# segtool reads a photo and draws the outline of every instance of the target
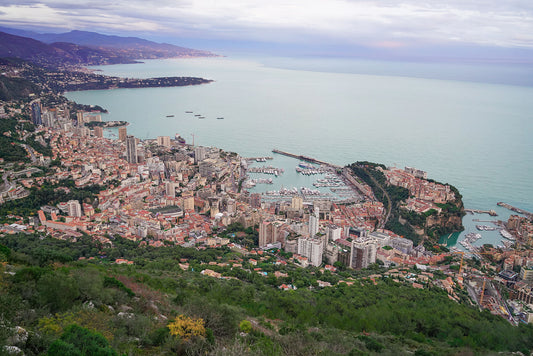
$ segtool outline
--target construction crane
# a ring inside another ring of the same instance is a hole
[[[464,256],[465,252],[463,251],[455,251],[451,253],[457,254],[461,254],[461,260],[460,265],[459,274],[460,276],[463,268]],[[485,254],[486,255],[490,255],[493,253],[489,252],[476,252],[476,254],[481,255]]]
[[[458,271],[459,276],[461,276],[461,272],[462,272],[464,256],[465,252],[463,251],[455,251],[451,253],[457,254],[461,254],[461,259],[459,273]]]
[[[483,277],[483,282],[480,298],[479,304],[482,308],[483,304],[482,306],[484,296],[486,281],[489,278],[487,277]]]

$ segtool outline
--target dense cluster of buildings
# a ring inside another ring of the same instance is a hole
[[[427,180],[427,173],[423,171],[410,167],[405,167],[404,170],[397,168],[390,168],[387,170],[382,170],[386,177],[389,184],[402,187],[408,189],[411,197],[407,202],[406,209],[419,213],[423,213],[433,209],[440,212],[442,210],[436,204],[445,204],[455,200],[455,195],[450,186],[441,184]]]
[[[293,253],[300,264],[318,266],[325,262],[332,264],[339,262],[356,269],[364,268],[380,259],[388,264],[411,258],[413,247],[411,241],[400,237],[389,231],[375,231],[378,222],[384,213],[383,203],[369,199],[352,204],[339,205],[327,200],[304,201],[302,196],[292,196],[290,201],[262,202],[261,195],[238,191],[238,184],[246,175],[247,162],[237,155],[225,153],[217,148],[187,145],[179,137],[161,136],[154,140],[140,140],[128,134],[125,126],[119,128],[116,139],[104,139],[101,125],[88,127],[83,124],[102,121],[99,113],[77,112],[72,118],[67,105],[47,109],[36,100],[32,105],[32,120],[39,126],[45,140],[49,142],[53,152],[51,160],[61,159],[61,164],[45,177],[25,179],[23,184],[36,187],[46,182],[57,183],[66,179],[73,180],[76,187],[81,188],[93,185],[106,186],[93,203],[70,201],[55,207],[43,207],[39,214],[39,228],[58,238],[76,237],[80,231],[94,236],[102,241],[108,241],[109,236],[119,235],[133,240],[146,240],[153,245],[161,245],[164,241],[186,245],[210,245],[227,244],[227,241],[217,241],[212,229],[238,222],[245,227],[258,226],[260,248],[281,248]],[[390,246],[394,253],[381,253],[383,246]],[[428,252],[414,257],[431,257]]]

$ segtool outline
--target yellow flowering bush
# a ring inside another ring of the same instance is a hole
[[[197,319],[188,317],[184,315],[178,315],[175,320],[167,325],[170,331],[170,334],[178,337],[186,341],[195,336],[205,337],[206,331],[203,319],[199,318]]]

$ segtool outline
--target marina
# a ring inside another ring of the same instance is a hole
[[[256,192],[261,194],[262,200],[269,201],[286,201],[290,199],[294,196],[302,196],[306,201],[319,200],[330,200],[337,203],[341,203],[345,204],[359,202],[361,197],[355,189],[347,185],[344,177],[329,165],[324,163],[319,168],[310,162],[299,160],[297,162],[297,166],[295,170],[289,169],[290,166],[294,167],[294,157],[290,156],[277,156],[271,157],[262,156],[245,158],[248,165],[245,172],[251,176],[243,183],[243,187],[251,192]],[[258,165],[269,160],[276,160],[276,166],[272,165]],[[261,183],[274,185],[275,189],[263,189]],[[298,170],[313,171],[313,174],[301,174]],[[266,178],[261,175],[274,175],[276,178]]]
[[[479,253],[479,247],[473,245],[475,242],[482,238],[481,234],[472,232],[465,235],[465,238],[461,241],[459,241],[459,244],[465,248],[467,250],[475,255],[477,254],[475,253]]]
[[[243,184],[243,188],[248,189],[256,186],[256,184],[273,184],[273,179],[271,178],[259,178],[257,179],[250,179],[246,180]]]
[[[244,159],[249,163],[256,162],[266,162],[268,160],[273,160],[273,157],[267,156],[263,156],[265,157],[249,157]]]
[[[260,167],[250,167],[246,170],[250,173],[257,173],[268,174],[278,176],[284,173],[284,171],[282,168],[278,168],[270,166],[264,166]]]
[[[276,192],[275,190],[262,193],[266,196],[273,197],[287,197],[298,196],[300,195],[306,198],[312,197],[324,199],[332,197],[331,195],[326,193],[321,192],[320,190],[312,189],[305,187],[296,188],[295,186],[291,188],[282,188]]]
[[[297,172],[304,175],[312,175],[323,174],[327,172],[328,172],[328,170],[324,168],[320,167],[321,168],[305,168],[297,167],[295,168],[296,172]]]

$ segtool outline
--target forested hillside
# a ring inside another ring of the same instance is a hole
[[[503,319],[453,301],[439,288],[420,290],[388,278],[373,280],[364,277],[366,273],[378,272],[379,268],[344,275],[352,278],[354,284],[341,283],[333,287],[317,288],[316,279],[331,280],[331,275],[316,268],[305,269],[262,263],[265,270],[287,272],[285,279],[302,287],[292,291],[279,290],[274,277],[265,277],[249,269],[248,258],[227,248],[210,249],[202,251],[174,246],[156,248],[139,246],[136,242],[114,238],[111,246],[93,242],[87,236],[73,242],[42,238],[37,235],[19,234],[0,237],[1,278],[0,311],[5,326],[0,337],[1,343],[18,346],[27,355],[59,355],[66,350],[79,348],[79,340],[84,340],[102,354],[160,355],[164,354],[263,355],[342,355],[379,354],[452,355],[460,353],[486,354],[490,351],[507,353],[518,351],[528,354],[533,345],[533,327],[524,325],[515,328]],[[199,274],[208,267],[227,278],[219,279]],[[128,258],[132,265],[113,263],[116,258]],[[241,269],[232,261],[243,258]]]

